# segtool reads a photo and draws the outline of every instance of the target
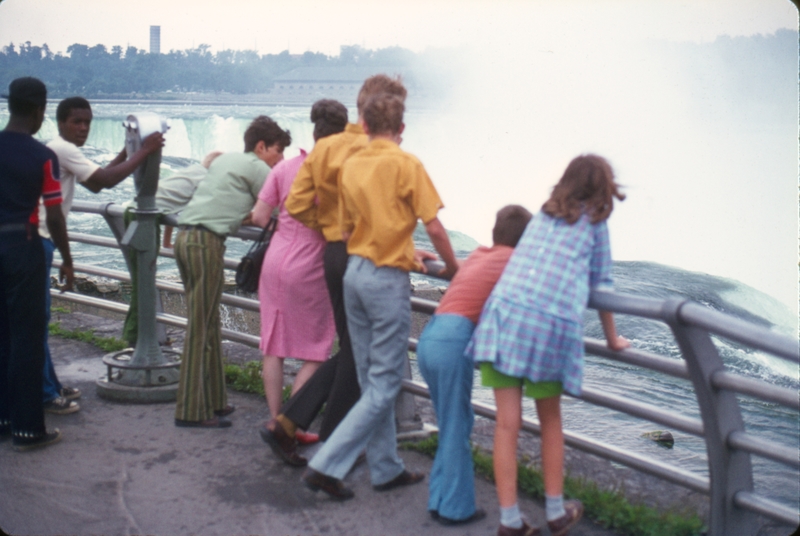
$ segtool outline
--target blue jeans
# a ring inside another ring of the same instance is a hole
[[[432,316],[421,335],[417,348],[417,357],[420,370],[429,387],[432,402],[437,416],[439,429],[438,446],[430,476],[428,510],[450,519],[459,520],[468,518],[476,512],[473,463],[469,440],[474,420],[474,413],[470,403],[473,380],[473,361],[463,354],[475,327],[472,321],[463,316],[451,314],[442,314]]]
[[[59,396],[62,386],[56,374],[52,360],[48,342],[48,331],[45,331],[45,356],[44,371],[43,394],[43,402],[47,403]],[[45,309],[48,326],[50,319],[51,300],[50,291],[50,278],[55,248],[55,244],[49,239],[41,238],[44,249],[46,264],[45,293]]]
[[[407,352],[410,329],[410,284],[407,272],[396,268],[377,267],[368,259],[351,254],[344,280],[344,295],[348,326],[361,392],[360,398],[309,463],[309,467],[328,476],[341,479],[348,473],[361,451],[366,450],[372,485],[380,485],[388,482],[404,471],[404,465],[397,453],[394,405],[400,389]]]

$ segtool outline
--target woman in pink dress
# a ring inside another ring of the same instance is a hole
[[[306,156],[306,152],[302,150],[300,156],[280,162],[273,168],[260,192],[252,214],[253,224],[265,227],[275,207],[279,209],[277,229],[266,252],[258,288],[261,318],[261,338],[260,349],[264,355],[262,376],[269,410],[273,417],[280,413],[283,383],[283,359],[287,357],[303,360],[303,365],[295,377],[292,393],[297,391],[329,356],[336,331],[332,309],[323,270],[323,254],[326,242],[321,233],[305,226],[290,216],[283,206],[293,181]],[[315,140],[344,130],[347,120],[347,109],[339,102],[323,99],[312,106],[311,119],[315,124],[314,135]]]

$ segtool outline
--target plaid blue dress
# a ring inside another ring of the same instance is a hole
[[[580,395],[583,373],[583,316],[591,289],[612,290],[610,245],[606,220],[593,225],[585,214],[574,225],[540,212],[529,223],[506,268],[486,303],[466,352],[477,362],[491,362],[496,370],[508,376],[528,379],[532,382],[559,381],[567,393]]]

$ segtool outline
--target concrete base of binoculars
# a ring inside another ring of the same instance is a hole
[[[129,348],[121,351],[108,354],[102,359],[107,368],[107,375],[96,382],[98,396],[107,400],[123,402],[142,403],[175,402],[178,386],[180,353],[172,350],[160,350],[169,358],[162,363],[154,365],[136,365],[131,362],[134,350]]]

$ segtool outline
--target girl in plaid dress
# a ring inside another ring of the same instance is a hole
[[[561,392],[580,395],[583,365],[583,316],[591,289],[611,289],[611,258],[606,220],[613,210],[613,198],[624,200],[608,161],[596,155],[582,155],[572,160],[541,211],[530,222],[506,268],[485,305],[468,350],[480,365],[483,385],[494,388],[497,411],[497,422],[494,440],[494,470],[501,513],[498,536],[539,535],[539,529],[528,525],[522,518],[517,503],[517,439],[521,423],[521,395],[534,398],[541,426],[542,462],[546,501],[546,516],[551,535],[562,536],[580,519],[584,508],[579,501],[563,501],[563,467],[564,445],[560,411]],[[629,347],[629,341],[617,335],[611,312],[599,311],[601,321],[610,349],[619,350]]]

